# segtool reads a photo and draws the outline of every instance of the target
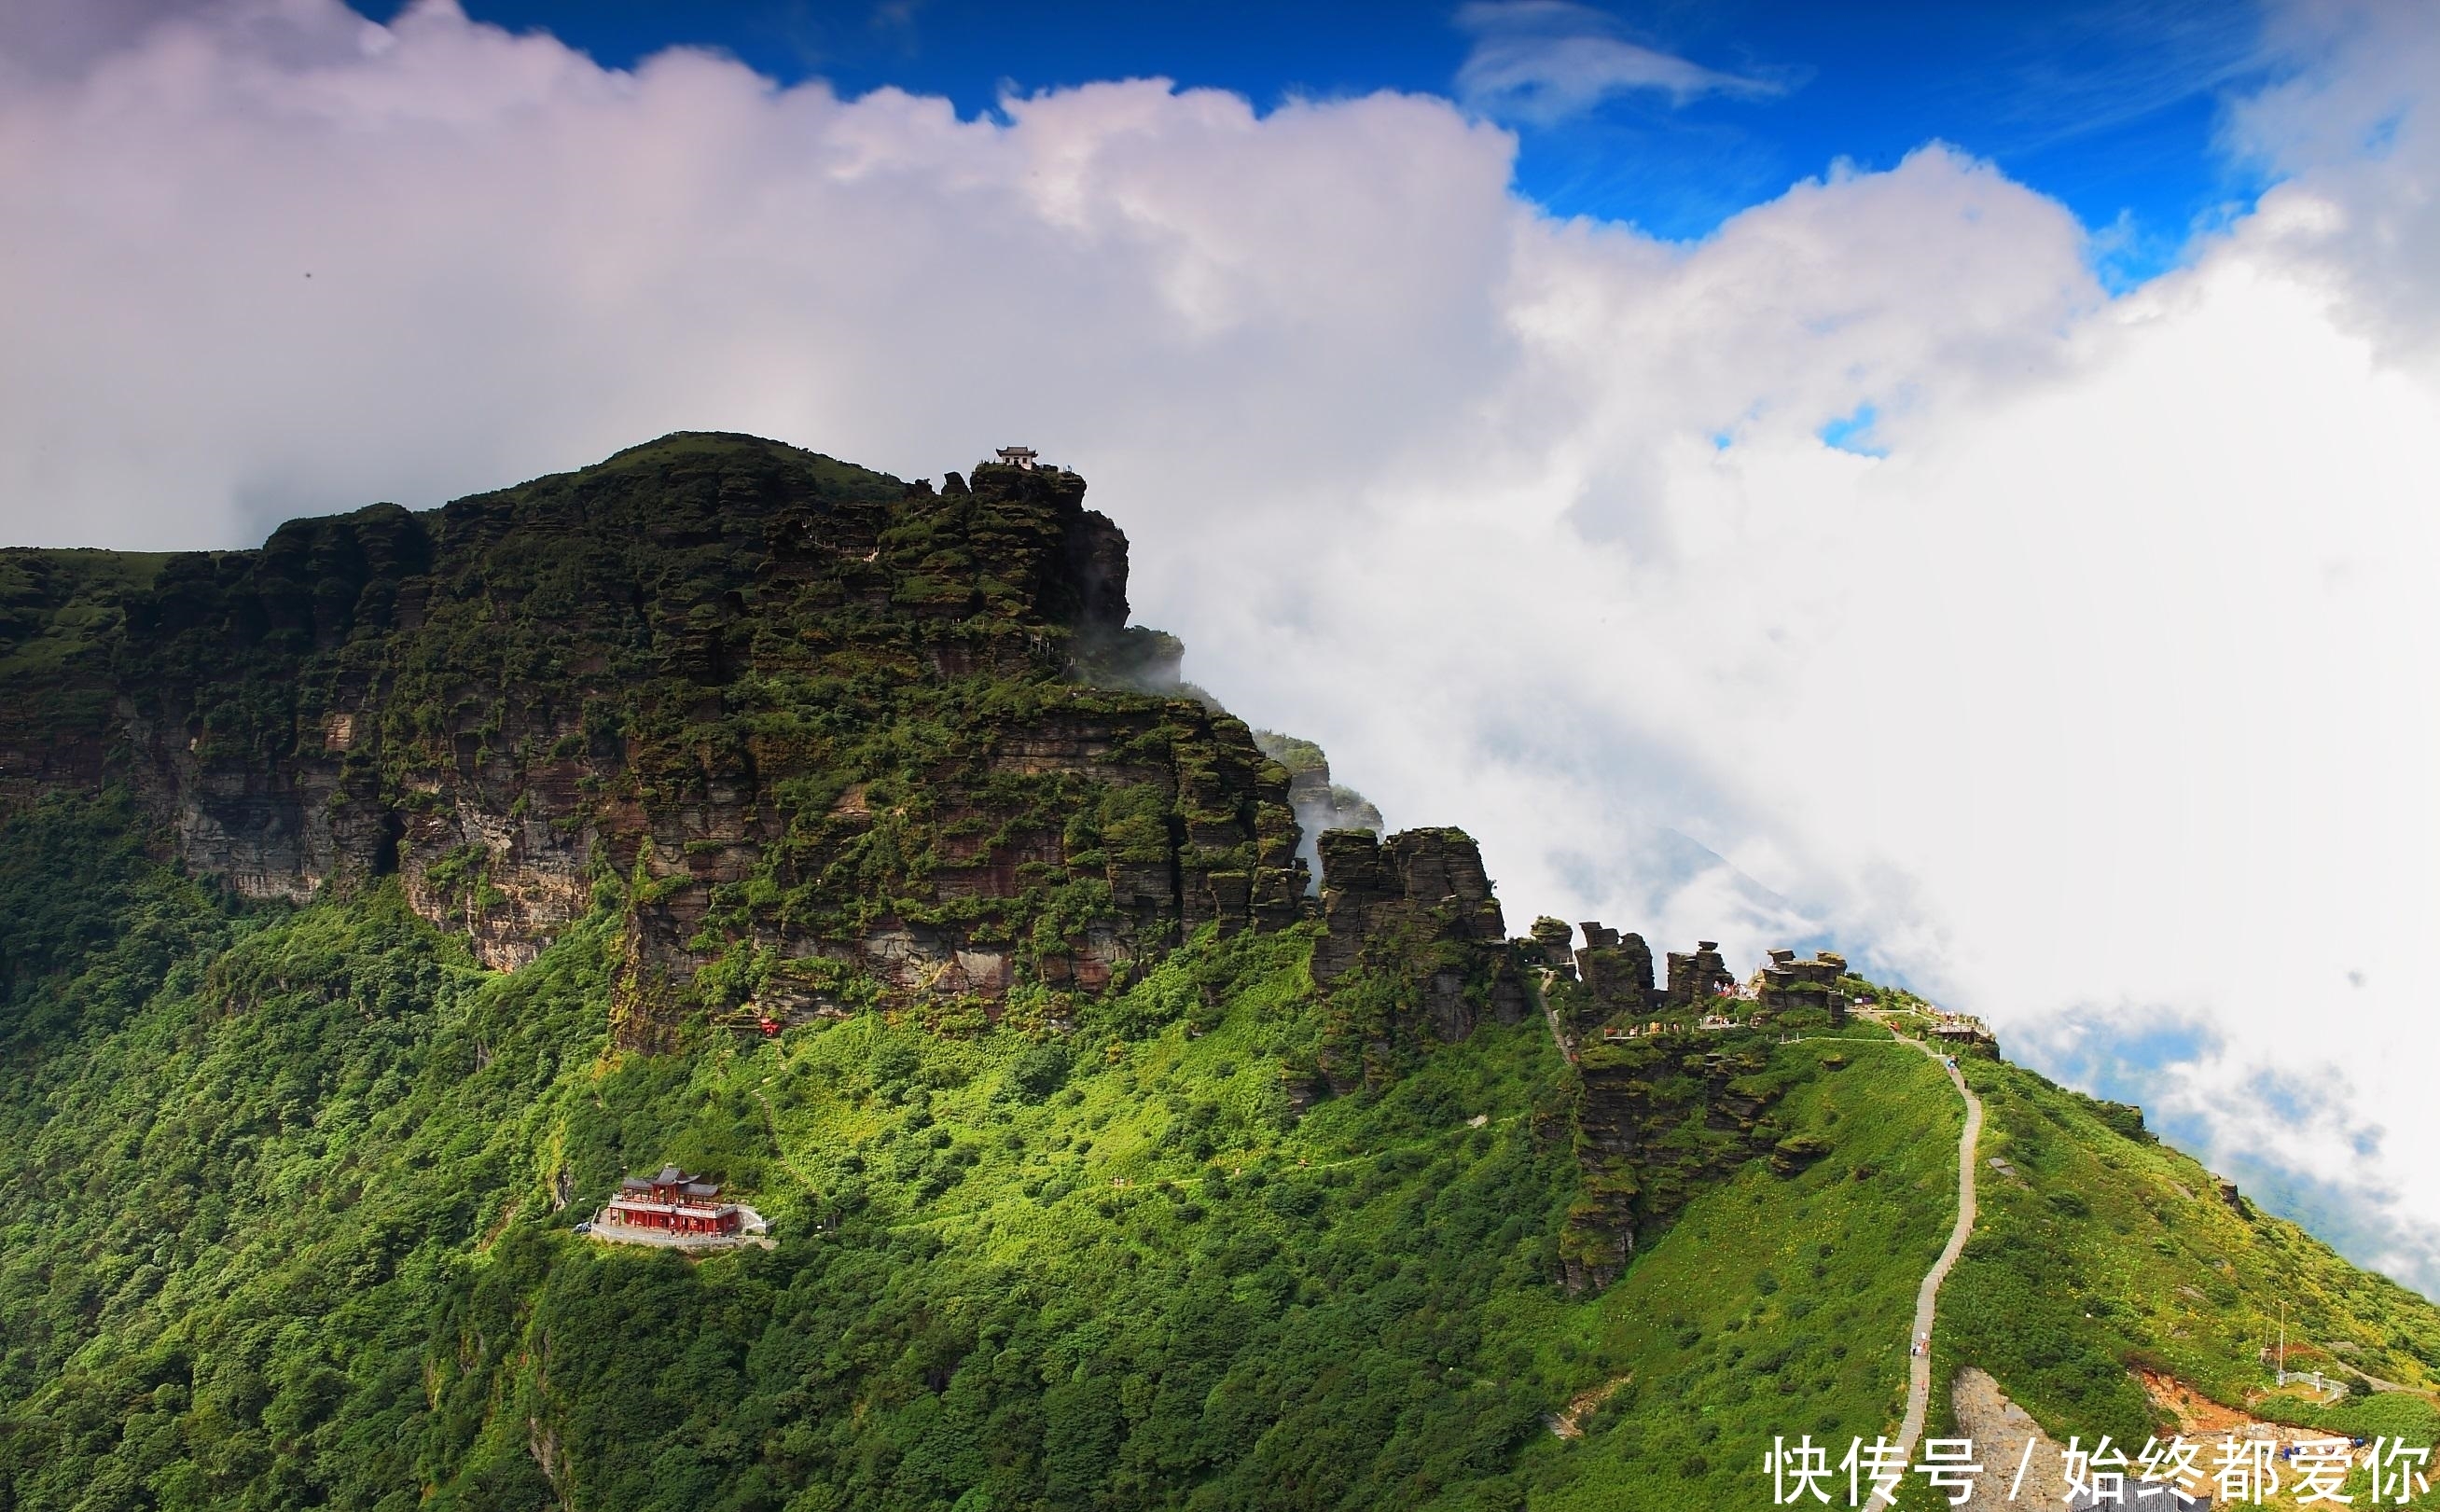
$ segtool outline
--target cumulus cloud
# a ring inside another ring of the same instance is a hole
[[[2440,105],[2431,81],[2440,78],[2440,29],[2428,7],[2389,5],[2374,0],[2305,0],[2279,12],[2274,35],[2298,64],[2281,83],[2242,103],[2233,120],[2233,145],[2285,181],[2264,198],[2254,236],[2343,297],[2341,315],[2350,327],[2384,350],[2429,359],[2440,354],[2440,272],[2431,250],[2440,243]]]
[[[1469,0],[1456,14],[1457,25],[1477,38],[1456,78],[1461,96],[1469,106],[1496,117],[1546,125],[1585,114],[1616,95],[1663,94],[1677,106],[1712,94],[1756,99],[1783,93],[1785,86],[1780,81],[1724,73],[1628,40],[1607,13],[1569,0]]]
[[[691,51],[610,72],[546,35],[511,36],[431,0],[377,27],[331,0],[232,0],[141,23],[111,44],[0,69],[0,532],[13,541],[151,547],[244,544],[280,517],[391,497],[414,506],[562,467],[679,426],[755,430],[910,476],[936,475],[1015,439],[1079,468],[1135,540],[1140,612],[1188,638],[1191,674],[1256,722],[1314,736],[1395,824],[1462,822],[1481,837],[1516,921],[1545,910],[1732,948],[1819,940],[1995,1017],[2011,1039],[2090,1079],[2064,1027],[2189,1019],[2211,1032],[2144,1078],[2212,1158],[2352,1203],[2359,1250],[2433,1287],[2440,1178],[2411,1163],[2440,1122],[2402,1047],[2431,1044],[2418,982],[2440,903],[2440,712],[2421,689],[2440,645],[2440,370],[2419,335],[2440,295],[2413,243],[2431,203],[2430,13],[2302,6],[2276,18],[2292,68],[2234,117],[2232,142],[2287,179],[2186,268],[2114,298],[2093,281],[2087,232],[2056,203],[1938,143],[1878,173],[1832,168],[1690,245],[1544,213],[1511,191],[1512,137],[1449,100],[1391,95],[1256,111],[1236,96],[1137,81],[1010,99],[980,119],[895,90],[849,100]],[[1875,458],[1824,444],[1823,428],[1870,408]]]
[[[17,0],[0,11],[0,87],[24,79],[71,77],[180,9],[181,0]]]

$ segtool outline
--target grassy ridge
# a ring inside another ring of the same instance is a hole
[[[20,685],[35,683],[100,651],[122,621],[125,599],[151,586],[174,553],[113,551],[100,549],[12,548],[0,550],[0,677]]]
[[[2139,1445],[2153,1426],[2149,1405],[2125,1368],[2131,1363],[2169,1373],[2215,1400],[2234,1406],[2273,1384],[2261,1358],[2285,1305],[2291,1366],[2332,1368],[2340,1360],[2382,1379],[2422,1389],[2440,1381],[2440,1310],[2387,1278],[2352,1267],[2297,1226],[2219,1196],[2213,1176],[2194,1159],[2155,1141],[2127,1108],[2084,1097],[2007,1063],[1978,1056],[1964,1063],[1986,1110],[1978,1232],[1945,1290],[1937,1358],[1982,1365],[2055,1434],[2108,1432]]]
[[[1954,1152],[1963,1112],[1944,1076],[1915,1051],[1860,1026],[1852,1039],[1818,1038],[1778,1048],[1773,1071],[1792,1085],[1775,1111],[1785,1127],[1826,1140],[1833,1152],[1790,1180],[1757,1165],[1702,1199],[1601,1299],[1596,1333],[1625,1382],[1607,1399],[1579,1445],[1542,1452],[1580,1462],[1552,1508],[1752,1507],[1769,1495],[1756,1469],[1773,1436],[1811,1433],[1818,1442],[1872,1436],[1893,1425],[1902,1409],[1913,1292],[1954,1222]]]

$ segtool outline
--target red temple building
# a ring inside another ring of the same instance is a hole
[[[603,1209],[599,1220],[601,1224],[653,1230],[674,1234],[734,1235],[741,1232],[745,1218],[739,1206],[719,1201],[720,1186],[687,1174],[672,1163],[650,1178],[628,1177],[621,1180],[619,1193]]]

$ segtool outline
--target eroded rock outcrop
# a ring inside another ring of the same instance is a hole
[[[1561,1236],[1561,1262],[1570,1290],[1599,1289],[1616,1278],[1638,1249],[1668,1225],[1692,1197],[1754,1157],[1771,1152],[1780,1135],[1767,1115],[1781,1089],[1764,1073],[1770,1060],[1767,1045],[1747,1035],[1729,1041],[1717,1035],[1679,1031],[1625,1041],[1588,1043],[1577,1062],[1578,1086],[1568,1122],[1584,1181]]]
[[[1526,952],[1531,963],[1566,980],[1574,980],[1576,971],[1571,945],[1574,929],[1564,921],[1545,914],[1535,920],[1527,938],[1518,942],[1520,949]]]
[[[1298,855],[1308,866],[1317,891],[1323,877],[1318,848],[1319,836],[1333,829],[1361,830],[1377,837],[1385,833],[1385,822],[1378,808],[1354,789],[1334,781],[1325,752],[1313,742],[1272,730],[1257,729],[1252,733],[1259,747],[1289,774],[1289,801],[1302,837]]]
[[[1694,953],[1668,952],[1666,985],[1663,1001],[1672,1008],[1699,1008],[1712,998],[1734,990],[1736,979],[1727,967],[1714,941],[1700,941]]]
[[[1651,949],[1641,935],[1622,932],[1590,920],[1581,926],[1587,944],[1575,953],[1577,973],[1603,1021],[1622,1016],[1631,1019],[1643,1017],[1656,1004]]]
[[[256,896],[295,897],[397,872],[413,905],[501,968],[528,962],[609,887],[629,910],[616,1016],[621,1044],[660,1048],[686,1008],[751,1002],[785,1015],[884,1003],[995,1006],[1017,986],[1100,991],[1195,927],[1280,928],[1298,918],[1306,888],[1287,771],[1263,755],[1243,723],[1190,698],[1090,683],[1111,668],[1175,672],[1175,639],[1127,625],[1125,540],[1071,474],[987,463],[934,492],[777,443],[732,436],[679,435],[620,454],[603,464],[415,513],[388,505],[283,526],[260,550],[135,558],[115,553],[0,552],[0,806],[124,782],[188,865]]]
[[[1848,970],[1844,957],[1826,951],[1818,952],[1810,961],[1799,961],[1792,950],[1773,949],[1754,978],[1755,999],[1759,1014],[1774,1017],[1803,1012],[1820,1013],[1833,1027],[1846,1024],[1851,1000],[1839,985]]]
[[[1528,1009],[1528,994],[1476,842],[1461,829],[1437,828],[1406,831],[1382,840],[1364,831],[1332,830],[1319,836],[1324,932],[1315,945],[1311,973],[1333,1007],[1334,1029],[1322,1070],[1335,1086],[1346,1087],[1387,1076],[1404,1052],[1426,1035],[1444,1042],[1464,1038],[1486,1013],[1504,1023],[1516,1023]]]

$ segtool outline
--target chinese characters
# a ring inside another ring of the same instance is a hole
[[[2404,1505],[2429,1491],[2430,1448],[2396,1440],[2333,1437],[2283,1444],[2267,1438],[2225,1438],[2216,1444],[2150,1439],[2131,1455],[2106,1435],[2089,1449],[2076,1437],[2061,1451],[2064,1490],[2057,1499],[2074,1512],[2102,1507],[2139,1507],[2169,1512],[2203,1503],[2259,1505],[2285,1490],[2297,1506]],[[1884,1438],[1854,1439],[1835,1465],[1827,1445],[1816,1445],[1808,1433],[1792,1443],[1775,1436],[1762,1467],[1772,1482],[1772,1505],[1888,1506],[1910,1474],[1944,1494],[1952,1505],[1965,1503],[1984,1472],[1969,1438],[1929,1439],[1911,1467],[1899,1447]],[[2017,1465],[1994,1470],[2008,1477],[2007,1502],[2036,1505],[2051,1498],[2024,1493],[2036,1442],[2028,1439]]]

